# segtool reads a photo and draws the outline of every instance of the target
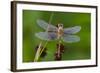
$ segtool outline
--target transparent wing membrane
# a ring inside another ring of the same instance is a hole
[[[64,34],[75,34],[81,30],[81,26],[74,26],[76,27],[65,28],[64,30]]]
[[[57,27],[50,24],[49,24],[43,20],[38,19],[37,22],[38,25],[45,30],[49,29],[47,30],[49,31],[56,31],[57,29]]]
[[[80,41],[80,37],[79,37],[75,35],[64,35],[62,38],[63,41],[68,43],[79,42]]]
[[[52,32],[38,32],[40,33],[36,33],[35,36],[42,40],[53,41],[51,40],[56,40],[57,36],[56,37],[56,33]]]

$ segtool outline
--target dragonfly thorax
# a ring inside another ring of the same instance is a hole
[[[63,28],[63,24],[58,24],[58,27],[57,34],[59,40],[63,35],[64,31]]]

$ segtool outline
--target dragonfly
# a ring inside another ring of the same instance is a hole
[[[81,26],[77,26],[66,28],[63,27],[63,23],[62,25],[61,23],[57,25],[57,27],[53,25],[48,23],[45,21],[41,19],[38,19],[37,22],[38,26],[39,26],[46,31],[42,32],[35,33],[35,36],[42,40],[50,41],[57,40],[61,40],[68,43],[79,42],[80,41],[80,37],[76,35],[75,34],[79,32],[81,30]]]

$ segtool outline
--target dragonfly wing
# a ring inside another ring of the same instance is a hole
[[[57,27],[50,24],[49,24],[43,20],[38,19],[37,22],[38,25],[45,30],[49,29],[47,30],[49,31],[56,31]]]
[[[79,37],[75,35],[64,35],[62,38],[63,41],[68,43],[79,42],[80,41],[80,37]]]
[[[74,26],[76,27],[65,28],[64,30],[64,34],[74,34],[80,31],[81,30],[81,26]]]
[[[51,40],[56,40],[57,36],[56,37],[56,33],[52,32],[38,32],[40,33],[36,33],[35,36],[42,40],[53,41]]]

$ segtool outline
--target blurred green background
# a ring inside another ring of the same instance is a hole
[[[62,60],[73,60],[90,59],[91,57],[91,40],[90,42],[91,38],[91,27],[90,29],[91,25],[91,14],[89,13],[84,13],[68,12],[53,12],[54,14],[52,18],[51,24],[56,26],[58,23],[62,23],[64,26],[64,28],[66,28],[74,26],[78,26],[78,25],[82,27],[81,31],[75,35],[81,36],[80,37],[80,41],[76,43],[63,43],[66,48],[65,49],[64,53],[62,57]],[[35,50],[34,50],[36,46],[40,43],[41,40],[35,36],[34,35],[35,33],[43,31],[41,32],[45,31],[37,25],[36,21],[37,19],[41,19],[47,22],[49,22],[50,17],[52,12],[48,11],[43,11],[27,10],[23,10],[23,62],[33,62],[34,60],[35,54]],[[47,54],[44,59],[43,57],[41,60],[42,61],[54,61],[54,54],[56,50],[56,47],[57,41],[52,41],[54,42],[49,42],[46,47],[47,47]],[[43,41],[44,43],[46,42],[44,41]]]

